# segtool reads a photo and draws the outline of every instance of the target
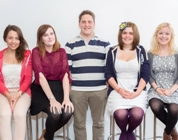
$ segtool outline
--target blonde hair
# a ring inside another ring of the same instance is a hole
[[[159,24],[154,33],[152,39],[151,43],[151,47],[150,52],[154,54],[158,54],[160,49],[159,43],[157,39],[157,34],[162,28],[167,27],[170,29],[171,33],[171,39],[169,43],[168,44],[168,51],[169,51],[168,53],[172,55],[173,53],[174,55],[176,51],[175,47],[174,38],[175,37],[173,29],[169,23],[164,22],[164,23]]]

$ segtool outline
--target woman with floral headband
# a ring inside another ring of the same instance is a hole
[[[163,23],[159,25],[154,33],[151,45],[151,49],[148,54],[149,60],[150,60],[150,64],[151,74],[149,82],[151,86],[151,87],[148,92],[148,96],[149,104],[155,116],[164,124],[165,124],[165,128],[163,136],[163,140],[178,140],[178,134],[175,128],[178,118],[178,64],[178,54],[175,49],[174,40],[174,33],[169,23]]]
[[[130,22],[123,22],[120,26],[118,37],[118,45],[111,48],[108,52],[106,63],[105,78],[109,84],[108,95],[108,109],[111,115],[113,115],[117,125],[121,130],[120,140],[135,140],[135,137],[133,131],[141,124],[144,113],[147,106],[147,98],[146,85],[149,79],[150,72],[149,70],[150,68],[148,59],[147,54],[145,50],[139,43],[140,38],[139,33],[137,27],[134,23]]]

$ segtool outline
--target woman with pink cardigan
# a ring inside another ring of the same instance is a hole
[[[25,139],[26,127],[26,114],[31,102],[31,92],[30,87],[32,79],[32,73],[31,54],[30,50],[27,50],[28,46],[27,43],[24,38],[20,28],[14,25],[8,25],[5,30],[3,36],[4,40],[7,44],[7,48],[3,49],[0,53],[0,140],[12,140],[12,136],[15,140],[23,140]],[[11,119],[14,119],[14,133],[11,132]],[[14,136],[11,135],[14,134]]]

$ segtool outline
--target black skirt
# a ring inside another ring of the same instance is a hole
[[[31,115],[36,115],[41,112],[41,111],[47,107],[51,106],[50,105],[49,99],[48,99],[41,86],[36,84],[33,82],[31,87],[32,97],[30,111]],[[63,89],[61,81],[57,80],[56,81],[54,80],[48,80],[48,83],[53,94],[57,101],[61,103],[62,104],[64,96]]]

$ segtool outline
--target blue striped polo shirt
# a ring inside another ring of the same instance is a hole
[[[78,36],[66,43],[65,48],[68,58],[69,68],[71,73],[72,83],[71,88],[72,90],[83,91],[96,91],[101,90],[106,88],[106,81],[104,77],[105,67],[105,61],[106,53],[109,47],[110,43],[101,38],[96,35],[88,42],[84,42],[86,41],[80,36]]]

